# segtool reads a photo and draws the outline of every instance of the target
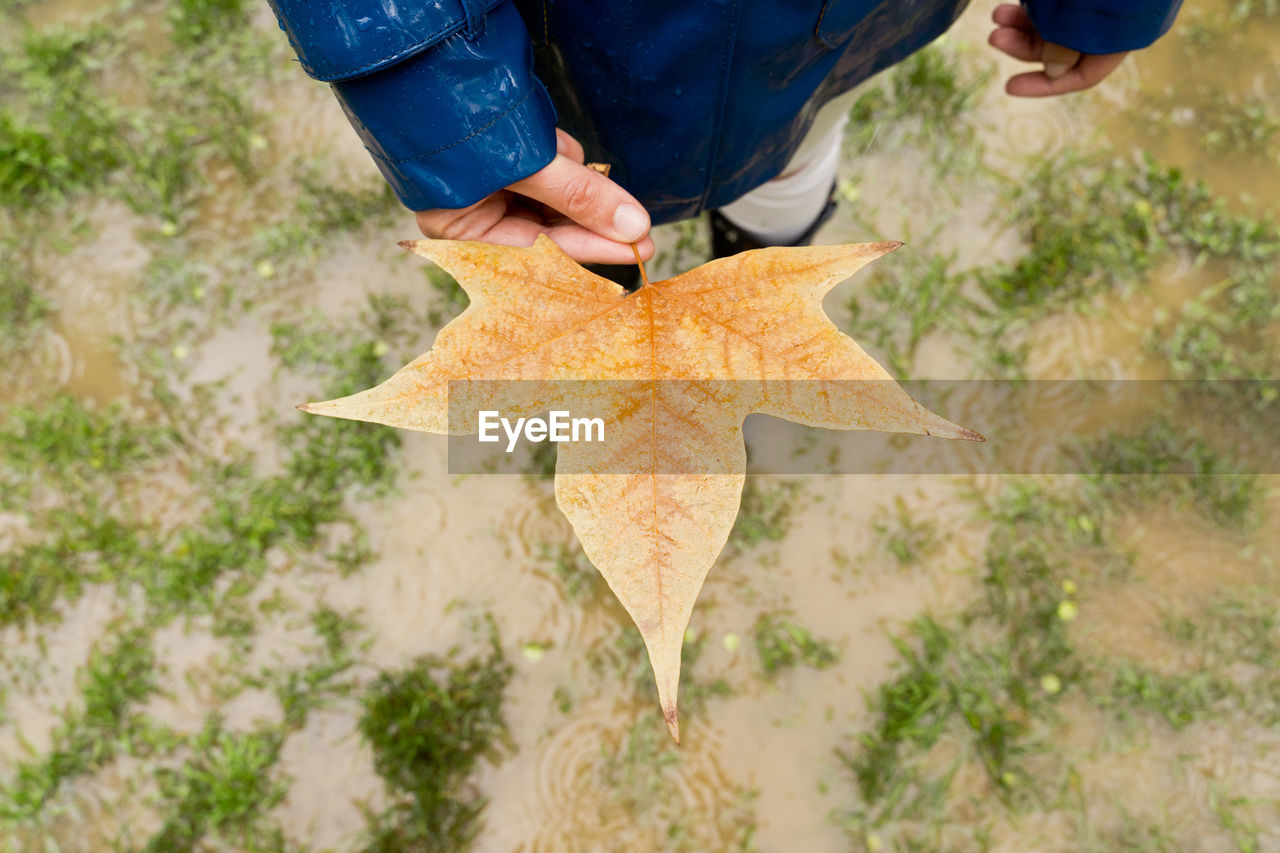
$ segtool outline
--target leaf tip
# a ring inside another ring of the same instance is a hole
[[[312,413],[311,403],[300,403],[295,406],[296,409],[302,412],[307,413]]]
[[[676,705],[663,705],[663,714],[669,731],[675,742],[679,745],[680,741],[679,724]]]
[[[407,240],[403,240],[396,243],[403,249],[410,252],[414,252],[418,241]]]

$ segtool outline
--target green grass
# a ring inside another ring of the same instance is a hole
[[[943,543],[943,537],[936,522],[928,518],[919,518],[910,511],[900,496],[894,502],[893,510],[880,512],[872,523],[872,528],[879,536],[884,549],[894,560],[898,568],[902,569],[917,565],[937,552]]]
[[[1227,528],[1249,531],[1259,523],[1259,506],[1263,493],[1261,480],[1256,474],[1222,473],[1242,470],[1240,465],[1211,446],[1192,430],[1176,428],[1168,419],[1160,418],[1149,423],[1138,432],[1122,433],[1112,432],[1088,448],[1092,481],[1103,498],[1118,506],[1163,499],[1191,504],[1208,519]]]
[[[157,778],[160,795],[166,806],[163,827],[147,842],[147,853],[199,849],[198,843],[258,850],[285,850],[284,834],[269,816],[270,811],[283,800],[289,785],[274,769],[283,742],[281,733],[270,728],[246,733],[227,732],[217,714],[207,720],[204,729],[187,743],[188,754],[176,768],[160,767]]]
[[[971,115],[992,74],[990,69],[977,70],[956,50],[935,43],[917,52],[900,64],[881,73],[859,96],[850,110],[850,125],[846,135],[845,147],[855,155],[910,146],[923,147],[940,173],[970,172],[977,167],[978,152]]]
[[[849,334],[864,344],[869,343],[885,355],[889,369],[896,379],[910,379],[914,370],[913,360],[917,348],[926,335],[943,330],[963,331],[959,322],[967,308],[962,294],[969,274],[954,270],[955,255],[944,256],[913,248],[895,253],[875,264],[866,283],[854,291],[849,298]],[[927,246],[932,239],[926,237],[919,245]]]
[[[41,293],[34,280],[33,266],[29,254],[22,252],[15,239],[1,244],[7,260],[0,274],[0,354],[10,364],[21,365],[29,358],[27,354],[38,332],[46,328],[54,313],[54,305]]]
[[[1280,262],[1280,227],[1267,218],[1232,212],[1201,183],[1190,180],[1179,169],[1162,166],[1149,157],[1134,161],[1068,153],[1041,164],[1012,193],[1013,222],[1018,223],[1030,250],[1015,262],[979,272],[981,290],[992,305],[994,329],[1004,328],[1012,316],[1036,316],[1085,301],[1104,291],[1133,289],[1176,252],[1228,265],[1228,278],[1197,296],[1153,335],[1148,346],[1170,363],[1175,378],[1232,379],[1272,378],[1279,370],[1274,353],[1258,352],[1257,346],[1269,325],[1280,317],[1280,299],[1271,285]]]
[[[997,311],[1043,312],[1082,300],[1104,289],[1136,285],[1161,262],[1184,218],[1184,179],[1179,171],[1163,169],[1150,160],[1135,163],[1117,160],[1098,168],[1086,156],[1069,151],[1053,160],[1040,163],[1012,193],[1012,221],[1017,223],[1030,251],[1009,265],[998,265],[980,275],[981,290]]]
[[[81,24],[34,29],[6,10],[1,67],[9,84],[0,95],[0,198],[8,208],[47,210],[93,191],[125,200],[136,210],[173,221],[207,190],[198,172],[212,161],[226,161],[247,173],[257,120],[243,93],[248,80],[266,76],[268,48],[260,35],[242,23],[247,5],[241,0],[220,0],[210,3],[181,0],[168,9],[172,40],[146,42],[141,19],[160,10],[129,3],[97,10]],[[139,81],[127,99],[108,85],[107,68],[132,72]]]
[[[1089,676],[1071,641],[1068,629],[1077,609],[1071,577],[1086,566],[1103,575],[1117,569],[1117,558],[1106,549],[1099,523],[1092,521],[1079,494],[1055,494],[1027,480],[1016,480],[982,511],[992,523],[992,532],[980,562],[981,594],[956,616],[944,619],[927,612],[909,622],[901,635],[894,638],[900,669],[867,697],[873,721],[852,746],[836,752],[858,790],[858,804],[837,816],[853,838],[865,839],[868,833],[889,834],[908,849],[928,849],[942,842],[939,806],[946,801],[957,762],[975,761],[982,767],[993,795],[1013,807],[1045,795],[1028,769],[1027,758],[1049,753],[1044,724],[1055,719],[1054,705]],[[944,738],[961,748],[950,769],[922,770],[922,761]]]
[[[247,24],[247,11],[250,5],[246,0],[170,0],[169,19],[173,29],[173,35],[176,45],[187,48],[194,47],[224,33],[228,29],[242,27]]]
[[[1170,675],[1158,673],[1132,662],[1120,662],[1110,673],[1110,682],[1099,685],[1095,699],[1100,705],[1124,716],[1136,711],[1162,719],[1176,731],[1196,721],[1220,714],[1227,701],[1237,697],[1237,687],[1226,678],[1214,673],[1201,672],[1188,675]]]
[[[401,671],[381,672],[362,698],[364,711],[359,725],[362,736],[373,750],[375,769],[384,780],[393,805],[379,815],[369,814],[365,851],[465,850],[476,834],[484,802],[468,780],[482,758],[494,758],[508,737],[502,714],[503,695],[513,671],[495,643],[488,655],[463,661],[433,657],[420,658]]]
[[[1015,229],[1028,248],[1018,258],[969,269],[956,269],[954,255],[927,252],[933,234],[921,242],[926,250],[905,250],[877,264],[869,280],[850,297],[851,332],[882,352],[896,376],[910,376],[917,347],[928,336],[946,331],[969,341],[976,368],[994,375],[1020,375],[1031,345],[1025,334],[1028,325],[1058,310],[1089,310],[1101,295],[1136,293],[1158,269],[1179,255],[1226,268],[1226,275],[1171,313],[1157,314],[1145,348],[1169,366],[1173,379],[1270,380],[1280,376],[1280,359],[1267,343],[1280,320],[1280,296],[1272,285],[1280,269],[1280,227],[1269,217],[1237,212],[1202,184],[1148,156],[1118,157],[1113,152],[1066,150],[1005,185],[1005,226]],[[1262,409],[1275,401],[1270,399],[1227,399],[1230,404]],[[1243,387],[1224,384],[1212,389],[1225,395],[1239,394]]]
[[[1234,0],[1230,6],[1229,18],[1233,21],[1240,21],[1249,18],[1273,17],[1280,14],[1280,0]]]
[[[1228,693],[1243,714],[1268,726],[1280,725],[1280,618],[1275,611],[1276,590],[1273,585],[1259,584],[1219,590],[1192,612],[1168,616],[1165,625],[1168,634],[1181,645],[1203,656],[1203,666],[1207,672],[1228,675],[1232,681],[1213,685],[1218,693]]]
[[[540,557],[551,564],[552,570],[563,588],[567,597],[572,600],[587,599],[594,600],[603,592],[606,586],[599,572],[586,556],[581,547],[576,544],[572,546],[564,545],[552,550],[543,544]]]
[[[323,558],[327,531],[349,523],[344,498],[353,489],[385,495],[397,473],[390,455],[398,442],[393,431],[317,419],[281,425],[276,432],[283,458],[280,473],[262,474],[253,455],[202,461],[166,419],[153,419],[119,406],[96,410],[63,396],[44,405],[12,409],[0,430],[0,458],[7,483],[5,507],[29,515],[38,537],[0,556],[0,624],[13,625],[52,621],[91,584],[114,585],[125,595],[140,589],[151,627],[198,611],[213,614],[215,634],[227,635],[243,653],[261,616],[246,611],[244,602],[268,571],[268,551],[281,546]],[[147,632],[125,632],[114,652],[96,654],[80,684],[87,711],[68,720],[48,754],[19,765],[15,780],[5,786],[3,821],[38,822],[43,807],[60,785],[109,761],[125,742],[135,751],[142,737],[173,737],[153,732],[128,715],[129,707],[155,692],[157,675]],[[240,776],[254,774],[266,751],[274,754],[286,732],[282,729],[247,738],[212,732],[163,784],[172,809],[153,849],[186,849],[206,834],[221,838],[266,838],[272,832],[234,804]],[[374,333],[389,331],[374,308],[367,329],[281,333],[283,362],[330,381],[336,394],[383,373]],[[290,726],[300,726],[308,710],[334,689],[351,663],[343,637],[353,626],[335,611],[318,611],[315,627],[324,644],[319,661],[273,676]],[[129,478],[169,463],[180,452],[202,491],[180,523],[162,528],[127,500]],[[353,549],[333,556],[351,563],[367,557],[352,534]],[[246,796],[265,807],[276,797],[277,786]]]
[[[745,482],[739,511],[729,537],[726,549],[741,551],[752,549],[766,542],[776,542],[784,538],[789,528],[791,517],[797,507],[803,485],[801,481],[791,480],[762,481],[749,475]]]
[[[1141,658],[1086,652],[1074,636],[1074,622],[1108,586],[1132,573],[1132,556],[1115,536],[1130,513],[1148,506],[1184,505],[1238,537],[1259,525],[1262,494],[1258,477],[1221,475],[1230,459],[1194,434],[1158,419],[1133,432],[1111,434],[1088,449],[1098,474],[1049,485],[1015,478],[980,510],[992,527],[977,568],[980,594],[957,613],[944,617],[927,612],[910,621],[893,640],[898,654],[898,672],[868,695],[871,723],[837,755],[858,793],[855,805],[836,814],[852,838],[872,847],[888,843],[895,849],[940,849],[958,838],[940,815],[954,796],[950,786],[955,771],[971,761],[984,769],[989,792],[1013,811],[1066,808],[1072,799],[1070,758],[1054,746],[1062,698],[1080,696],[1115,722],[1180,731],[1198,721],[1238,714],[1265,726],[1279,719],[1280,681],[1272,676],[1280,660],[1280,630],[1266,590],[1251,597],[1238,592],[1217,596],[1201,609],[1166,620],[1171,637],[1200,653],[1199,662],[1171,671],[1156,670]]]
[[[135,713],[135,707],[159,691],[159,682],[149,630],[139,627],[122,627],[109,644],[96,644],[86,665],[76,674],[83,705],[80,709],[65,711],[60,725],[54,730],[51,749],[40,757],[19,762],[13,779],[0,785],[0,827],[19,827],[37,819],[65,782],[103,766],[122,752],[144,753],[151,734],[149,722]]]
[[[40,406],[11,407],[0,424],[0,482],[4,485],[0,506],[14,511],[22,508],[40,492],[70,495],[118,494],[120,478],[139,469],[177,446],[180,438],[169,425],[118,404],[99,409],[63,394]]]
[[[772,611],[760,614],[753,628],[753,638],[764,672],[770,675],[801,664],[817,669],[825,669],[837,663],[841,657],[838,647],[828,641],[815,638],[809,630],[795,620],[794,614],[786,611]]]

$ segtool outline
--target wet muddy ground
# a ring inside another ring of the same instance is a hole
[[[1276,423],[1273,379],[1280,375],[1280,228],[1272,222],[1280,181],[1280,18],[1269,3],[1189,1],[1173,33],[1088,94],[1035,102],[1004,96],[1003,80],[1020,68],[985,46],[991,3],[976,3],[938,45],[860,90],[842,167],[841,208],[818,242],[904,239],[908,245],[834,290],[826,304],[834,320],[901,378],[1224,379],[1208,399],[1173,399],[1161,419],[1118,412],[1091,451],[1095,476],[928,475],[752,476],[731,543],[709,576],[686,637],[681,746],[668,741],[637,634],[578,549],[545,477],[451,475],[443,438],[301,417],[293,405],[366,387],[419,353],[464,303],[452,282],[395,246],[414,235],[325,87],[304,78],[264,6],[74,2],[2,5],[5,133],[56,166],[7,173],[1,313],[7,379],[0,401],[0,850],[1264,850],[1280,848],[1280,478],[1224,475],[1231,454]],[[706,259],[702,223],[662,227],[653,275],[669,275]],[[982,412],[959,407],[944,415],[982,430]]]

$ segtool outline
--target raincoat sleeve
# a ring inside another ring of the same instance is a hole
[[[341,3],[312,0],[268,0],[308,75],[330,83],[345,113],[401,202],[412,210],[464,207],[542,168],[556,156],[555,110],[545,89],[533,74],[532,48],[521,17],[508,0],[347,0]]]
[[[1139,49],[1148,46],[1170,29],[1183,0],[1022,0],[1033,24],[1044,39],[1086,54],[1107,54]]]

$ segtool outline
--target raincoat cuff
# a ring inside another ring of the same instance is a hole
[[[426,50],[374,73],[332,84],[344,111],[402,204],[413,210],[464,207],[543,168],[556,156],[556,114],[548,93],[533,74],[532,49],[522,20],[511,3],[503,3],[486,15],[483,31],[469,38],[461,32]]]
[[[1109,54],[1139,49],[1149,46],[1169,30],[1178,12],[1183,0],[1058,0],[1023,0],[1029,16],[1041,38],[1086,54]]]

